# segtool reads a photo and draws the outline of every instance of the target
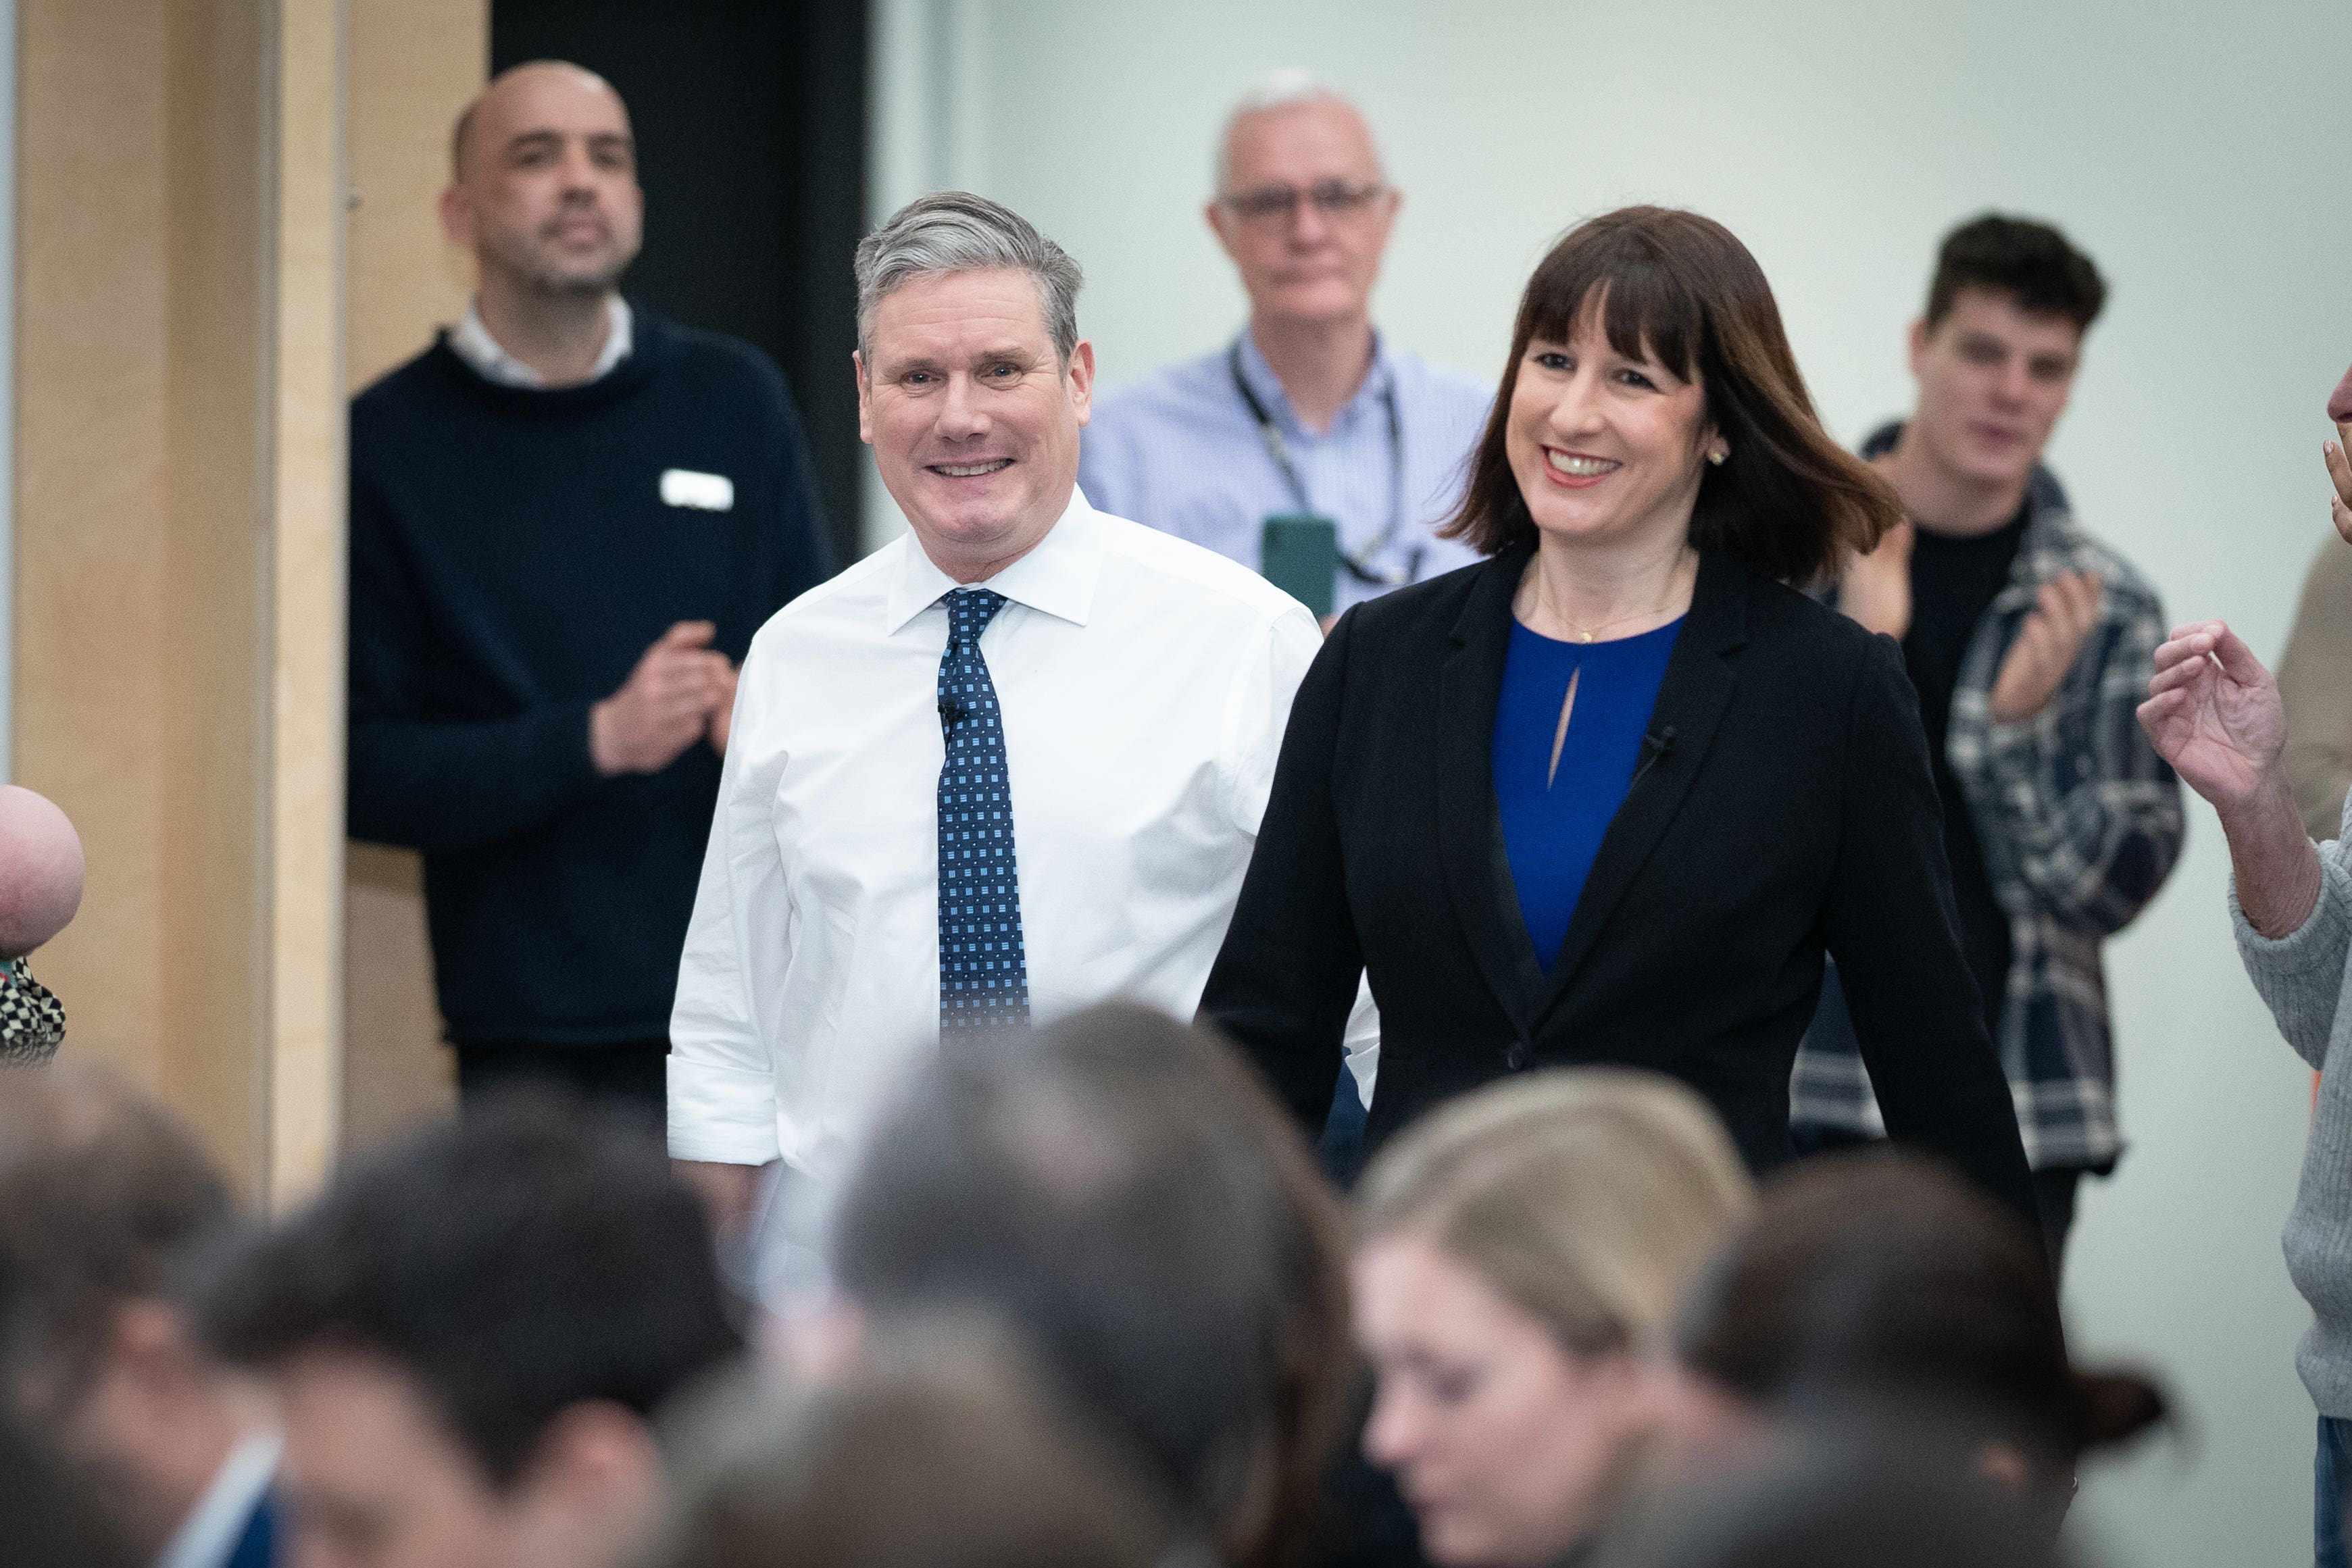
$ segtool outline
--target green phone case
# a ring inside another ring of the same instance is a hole
[[[1331,614],[1339,560],[1337,524],[1332,517],[1304,513],[1270,515],[1264,520],[1261,548],[1261,573],[1266,580],[1298,600],[1319,620]]]

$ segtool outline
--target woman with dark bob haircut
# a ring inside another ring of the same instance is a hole
[[[1945,1155],[2023,1217],[2037,1213],[2010,1097],[1957,940],[1938,801],[1900,652],[1801,592],[1899,519],[1893,492],[1820,429],[1761,269],[1727,229],[1696,214],[1637,206],[1580,224],[1539,264],[1521,302],[1507,365],[1452,530],[1486,550],[1487,561],[1354,607],[1335,627],[1297,695],[1251,868],[1203,1001],[1312,1130],[1329,1106],[1359,977],[1368,974],[1383,1028],[1369,1146],[1440,1100],[1535,1066],[1622,1062],[1681,1077],[1711,1103],[1753,1169],[1789,1160],[1789,1071],[1821,988],[1825,952],[1835,956],[1889,1133]]]

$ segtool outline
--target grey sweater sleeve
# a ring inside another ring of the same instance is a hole
[[[2339,839],[2318,845],[2323,881],[2316,904],[2302,926],[2280,939],[2267,938],[2254,930],[2245,917],[2232,880],[2228,898],[2240,954],[2247,972],[2288,1042],[2315,1070],[2324,1067],[2347,982],[2347,959],[2352,959],[2352,826]]]

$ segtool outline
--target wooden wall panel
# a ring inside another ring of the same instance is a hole
[[[55,799],[77,822],[85,845],[88,883],[79,918],[37,958],[37,973],[67,1001],[70,1051],[105,1060],[152,1088],[163,1088],[163,776],[150,758],[164,708],[164,560],[167,269],[161,242],[167,226],[166,13],[160,0],[88,5],[70,0],[19,0],[14,757],[17,780]]]
[[[261,791],[269,737],[263,653],[267,643],[263,329],[268,251],[263,234],[263,16],[241,0],[170,0],[165,169],[170,191],[161,251],[169,283],[165,443],[169,488],[162,546],[167,574],[156,653],[164,665],[163,720],[152,758],[162,772],[163,1082],[173,1103],[230,1150],[256,1191],[267,1190],[268,1165],[260,1136],[268,1080],[263,1043],[268,806]]]
[[[320,1182],[341,1139],[343,1052],[341,967],[347,468],[343,394],[345,195],[343,8],[334,0],[282,4],[272,47],[276,195],[271,535],[271,801],[269,1138],[272,1200],[281,1204]]]
[[[471,259],[443,239],[435,204],[448,177],[448,141],[455,117],[487,79],[489,30],[488,0],[349,0],[349,161],[355,200],[349,234],[348,373],[354,392],[425,348],[436,328],[457,320],[472,287]],[[453,1062],[442,1039],[425,939],[419,862],[411,852],[353,843],[346,859],[344,978],[346,1043],[343,1106],[347,1137],[361,1144],[420,1115],[446,1114],[454,1104]]]
[[[119,1064],[184,1114],[247,1192],[281,1202],[320,1175],[334,1144],[334,869],[341,749],[340,105],[337,0],[19,0],[16,763],[18,778],[58,800],[80,827],[91,871],[81,915],[38,964],[69,1009],[68,1050]]]

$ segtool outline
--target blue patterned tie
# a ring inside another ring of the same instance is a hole
[[[940,989],[942,1031],[1024,1024],[1030,1013],[1005,743],[995,690],[978,643],[983,632],[1006,600],[986,589],[961,589],[944,596],[951,625],[939,675],[938,700],[946,742],[938,795]]]

